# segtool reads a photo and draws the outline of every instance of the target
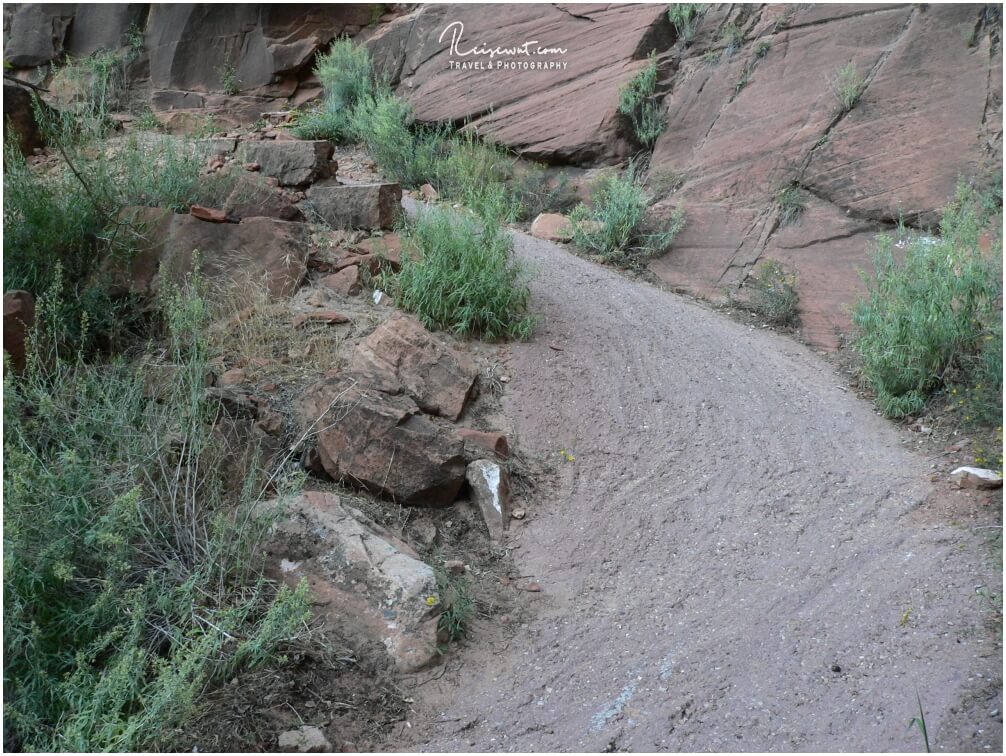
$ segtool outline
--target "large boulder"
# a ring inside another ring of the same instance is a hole
[[[305,186],[331,175],[330,160],[333,153],[333,146],[326,140],[302,141],[276,141],[263,140],[242,142],[238,150],[238,157],[242,162],[259,164],[262,175],[276,178],[281,186]]]
[[[426,330],[416,318],[396,312],[357,346],[351,361],[351,368],[360,374],[375,376],[371,387],[388,392],[404,391],[424,412],[454,420],[459,418],[474,387],[478,374],[478,368],[469,356],[455,349]]]
[[[437,661],[437,624],[440,611],[437,581],[433,570],[407,545],[357,511],[343,505],[338,496],[320,491],[308,491],[283,508],[284,517],[277,525],[267,547],[272,572],[293,587],[306,578],[323,616],[341,634],[361,640],[375,641],[384,647],[397,668],[403,672],[415,672]]]
[[[159,288],[161,275],[177,283],[194,270],[196,262],[203,276],[221,283],[226,282],[237,295],[244,291],[251,297],[254,287],[263,286],[272,297],[290,296],[298,288],[306,272],[306,260],[309,250],[307,225],[262,217],[245,218],[241,223],[209,223],[190,215],[175,214],[159,208],[126,208],[121,216],[141,241],[139,247],[127,260],[111,260],[104,271],[118,288],[140,294],[153,293]]]
[[[223,210],[229,216],[239,218],[267,217],[290,221],[303,221],[303,214],[293,198],[285,191],[268,183],[254,174],[246,174],[239,178],[224,204]]]
[[[27,3],[20,6],[14,11],[4,51],[4,62],[15,68],[27,68],[47,64],[61,53],[68,28],[73,20],[77,4],[67,3],[42,4],[38,3]]]
[[[476,5],[430,4],[379,29],[367,43],[379,68],[398,84],[397,92],[411,102],[420,121],[465,123],[529,157],[557,163],[617,162],[634,152],[631,140],[624,139],[625,119],[618,114],[619,89],[643,67],[650,50],[667,50],[674,36],[665,6],[636,4],[563,7],[544,4],[494,6],[491,13]],[[521,46],[528,41],[530,54],[494,56],[467,53],[474,47],[512,48]],[[535,54],[541,48],[551,48],[553,52]],[[476,67],[460,69],[459,65],[473,63]]]
[[[3,294],[3,349],[9,355],[11,365],[15,371],[22,372],[26,363],[26,350],[28,335],[35,322],[35,305],[33,296],[27,291],[16,290]]]
[[[465,465],[462,442],[421,413],[414,401],[405,395],[392,395],[367,387],[376,381],[372,375],[341,374],[309,389],[299,405],[300,423],[305,432],[315,433],[320,464],[332,478],[354,484],[407,505],[446,506],[455,499],[464,481]]]
[[[337,185],[326,184],[313,186],[307,192],[307,204],[327,223],[334,228],[343,229],[359,228],[366,229],[392,229],[400,214],[402,193],[399,183],[376,183],[371,184]]]

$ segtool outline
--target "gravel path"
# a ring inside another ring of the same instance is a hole
[[[528,620],[507,643],[490,640],[462,652],[462,671],[420,689],[429,717],[414,728],[415,747],[433,751],[582,750],[921,750],[921,734],[905,728],[922,697],[934,750],[1001,750],[1001,650],[989,637],[974,587],[990,579],[986,558],[970,533],[926,517],[929,465],[901,447],[897,430],[840,386],[843,382],[823,360],[792,340],[744,325],[518,232],[516,252],[534,266],[533,309],[544,317],[533,341],[513,346],[505,404],[525,450],[556,459],[563,448],[575,458],[560,465],[560,481],[515,530],[517,566],[542,584]]]

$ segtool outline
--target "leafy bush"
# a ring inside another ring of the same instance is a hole
[[[218,70],[218,74],[223,92],[229,95],[236,95],[240,93],[242,83],[237,74],[236,68],[233,62],[228,61],[221,66]]]
[[[796,321],[799,296],[796,290],[796,276],[788,273],[779,262],[772,260],[764,260],[757,267],[754,275],[748,284],[754,291],[749,304],[753,310],[764,318],[768,323],[779,326],[791,326]]]
[[[608,261],[635,262],[665,250],[684,223],[683,212],[679,207],[664,230],[647,232],[646,215],[651,199],[635,179],[631,165],[625,177],[611,174],[602,177],[594,187],[592,195],[592,208],[582,204],[577,206],[569,216],[574,232],[574,243],[585,249],[593,251]]]
[[[857,72],[855,64],[851,62],[836,72],[831,84],[834,95],[840,104],[843,113],[851,110],[857,103],[865,89],[865,79]]]
[[[317,109],[299,117],[297,127],[293,128],[294,135],[304,139],[327,139],[338,142],[350,137],[349,126],[350,115],[359,102],[374,93],[375,88],[369,51],[365,47],[356,45],[346,37],[334,41],[328,53],[319,54],[316,59],[315,73],[323,86],[325,94],[323,104]]]
[[[651,147],[663,131],[666,124],[659,105],[654,99],[658,70],[655,50],[649,56],[647,65],[637,73],[635,77],[619,90],[619,112],[631,119],[637,139],[645,146]]]
[[[679,39],[686,43],[691,41],[698,27],[702,15],[706,8],[706,4],[682,3],[675,3],[668,6],[668,17],[671,23],[675,26]]]
[[[265,582],[252,551],[270,523],[253,508],[265,481],[252,469],[241,492],[227,488],[222,469],[234,469],[216,435],[220,410],[205,399],[206,350],[201,338],[206,311],[199,296],[177,291],[166,300],[169,362],[141,370],[120,361],[96,366],[79,357],[64,362],[54,342],[66,329],[59,326],[61,292],[55,287],[38,302],[46,332],[37,334],[24,376],[5,375],[4,568],[5,745],[20,750],[62,751],[145,750],[188,715],[205,687],[271,659],[282,641],[299,633],[309,615],[305,585],[294,592]]]
[[[918,236],[909,240],[903,262],[896,261],[892,237],[878,236],[874,276],[866,279],[869,294],[857,304],[853,315],[858,332],[853,345],[861,360],[863,376],[875,392],[878,406],[888,416],[899,417],[921,411],[929,394],[951,386],[978,387],[973,415],[986,421],[1002,415],[1002,232],[987,255],[979,249],[980,232],[988,219],[975,192],[961,182],[954,199],[943,213],[939,237]]]
[[[530,336],[534,320],[526,313],[529,297],[522,267],[512,259],[512,242],[495,218],[483,218],[470,214],[457,214],[447,208],[431,207],[421,212],[409,225],[407,233],[410,244],[403,248],[401,271],[395,279],[387,278],[383,284],[396,295],[398,303],[402,308],[416,313],[428,328],[450,330],[459,334],[479,336],[491,340],[503,337],[526,338]]]

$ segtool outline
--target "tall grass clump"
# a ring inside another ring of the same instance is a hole
[[[858,73],[854,63],[850,63],[836,71],[831,82],[832,90],[841,107],[843,113],[850,111],[857,103],[865,90],[866,86],[865,78]]]
[[[763,317],[769,324],[779,326],[791,326],[795,324],[798,314],[799,295],[796,286],[796,275],[788,272],[779,261],[766,259],[759,263],[749,283],[745,284],[753,290],[749,305],[751,309]]]
[[[900,417],[920,412],[930,394],[946,388],[956,395],[959,386],[973,398],[970,419],[988,423],[1002,415],[1002,237],[999,229],[991,250],[983,252],[978,244],[983,229],[1002,222],[988,217],[975,191],[961,182],[952,203],[944,211],[938,237],[920,235],[908,240],[903,262],[895,257],[895,241],[889,236],[878,236],[874,275],[865,279],[869,294],[855,306],[854,321],[858,331],[853,345],[861,360],[863,376],[875,393],[878,406],[887,416]]]
[[[222,470],[235,468],[220,440],[221,408],[206,399],[205,304],[192,290],[177,290],[165,297],[167,362],[145,370],[118,360],[102,365],[62,356],[59,299],[67,294],[55,287],[39,300],[40,320],[46,327],[34,335],[26,373],[17,377],[5,370],[4,435],[4,621],[5,747],[27,751],[124,751],[153,749],[162,735],[185,720],[207,687],[274,658],[282,643],[300,633],[309,615],[306,588],[280,589],[264,579],[254,548],[271,523],[254,508],[265,482],[251,464],[242,491],[227,487]]]
[[[523,268],[513,260],[512,241],[495,219],[432,206],[420,213],[407,227],[409,243],[403,250],[401,271],[395,279],[389,279],[386,283],[403,309],[416,313],[428,328],[446,330],[491,340],[507,337],[522,339],[530,336],[534,321],[527,313],[529,294]]]
[[[324,89],[323,103],[314,110],[300,116],[293,134],[304,139],[326,139],[336,142],[342,141],[349,136],[349,122],[352,111],[360,100],[373,93],[375,88],[369,51],[365,47],[356,45],[347,38],[341,38],[333,42],[329,52],[319,54],[316,59],[315,71]]]
[[[663,131],[666,123],[659,104],[654,98],[657,81],[658,69],[655,51],[650,54],[646,66],[637,73],[635,77],[619,90],[619,112],[629,117],[633,125],[634,132],[640,143],[647,147],[651,147]]]
[[[648,230],[647,210],[652,200],[635,178],[631,165],[624,176],[609,174],[601,178],[593,189],[591,207],[581,203],[569,214],[574,233],[574,243],[601,256],[604,260],[632,264],[665,251],[684,224],[683,210],[679,208],[661,230]]]
[[[668,20],[674,25],[680,40],[687,44],[693,39],[702,16],[706,8],[706,4],[688,3],[675,3],[668,6]]]

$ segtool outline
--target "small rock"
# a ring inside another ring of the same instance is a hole
[[[506,468],[495,462],[488,460],[477,460],[468,465],[466,478],[472,490],[472,499],[480,510],[488,528],[490,537],[493,543],[497,544],[502,541],[509,516],[509,482]]]
[[[465,573],[465,563],[461,560],[448,560],[444,562],[445,571],[449,574],[454,575],[460,575]]]
[[[437,535],[437,529],[434,523],[428,519],[423,518],[417,520],[411,524],[409,529],[413,537],[424,547],[430,547],[435,543]]]
[[[326,310],[322,311],[299,314],[293,318],[292,322],[293,328],[298,328],[302,327],[309,322],[320,322],[329,325],[347,323],[351,321],[349,317],[335,311]]]
[[[359,267],[358,265],[351,265],[341,270],[322,279],[320,283],[325,287],[345,296],[357,296],[362,290],[362,284]]]
[[[1003,478],[991,470],[982,468],[964,466],[958,468],[951,472],[950,477],[951,481],[956,484],[958,488],[983,489],[997,489],[1003,487]]]
[[[523,520],[526,516],[526,512],[523,508],[519,508],[514,510],[511,514],[512,519],[519,520]]]
[[[498,432],[488,432],[465,428],[457,428],[457,434],[462,440],[471,442],[484,449],[493,452],[502,459],[506,459],[509,454],[507,437],[503,434]]]
[[[245,382],[246,378],[246,374],[244,370],[240,368],[234,368],[229,370],[228,370],[222,374],[219,381],[221,386],[233,386]]]
[[[529,592],[540,592],[541,588],[540,584],[534,581],[533,581],[526,584],[525,590]]]
[[[208,208],[198,205],[192,205],[190,208],[190,215],[200,220],[213,223],[228,223],[229,219],[223,210]]]
[[[319,727],[305,725],[299,728],[281,733],[278,739],[279,748],[286,752],[295,752],[308,753],[312,752],[321,753],[332,752],[332,746]]]
[[[427,202],[433,202],[439,199],[439,194],[431,184],[425,183],[420,188],[420,193],[423,199]]]
[[[261,165],[256,162],[249,162],[244,165],[244,170],[251,172],[259,172],[261,169]]]
[[[511,624],[512,620],[511,616],[508,614],[504,614],[499,616],[499,621],[501,625],[507,625]]]

